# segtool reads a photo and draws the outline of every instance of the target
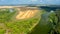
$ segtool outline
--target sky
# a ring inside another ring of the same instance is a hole
[[[0,5],[9,4],[49,4],[60,5],[60,0],[0,0]]]

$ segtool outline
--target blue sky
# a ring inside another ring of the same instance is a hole
[[[60,5],[60,0],[0,0],[0,5],[5,4],[51,4]]]

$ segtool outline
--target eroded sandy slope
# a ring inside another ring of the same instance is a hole
[[[19,12],[16,17],[16,19],[21,19],[30,18],[34,16],[34,15],[39,11],[35,9],[31,10],[33,9],[28,10],[28,9],[24,11],[19,10]]]

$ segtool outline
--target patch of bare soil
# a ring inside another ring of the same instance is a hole
[[[19,11],[19,12],[16,17],[16,19],[21,19],[30,18],[34,16],[38,11],[39,10],[28,10],[24,11]]]

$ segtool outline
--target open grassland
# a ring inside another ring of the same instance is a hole
[[[21,12],[15,9],[9,10],[11,9],[0,9],[0,34],[26,34],[30,31],[31,31],[32,28],[39,22],[41,13],[40,11],[32,10],[27,11],[23,12],[21,10]],[[19,19],[18,21],[16,18],[16,16],[22,16],[17,18]],[[26,19],[21,19],[24,17]],[[20,14],[17,13],[20,12]],[[31,17],[32,16],[34,17]],[[29,18],[28,19],[28,17],[29,17]]]

